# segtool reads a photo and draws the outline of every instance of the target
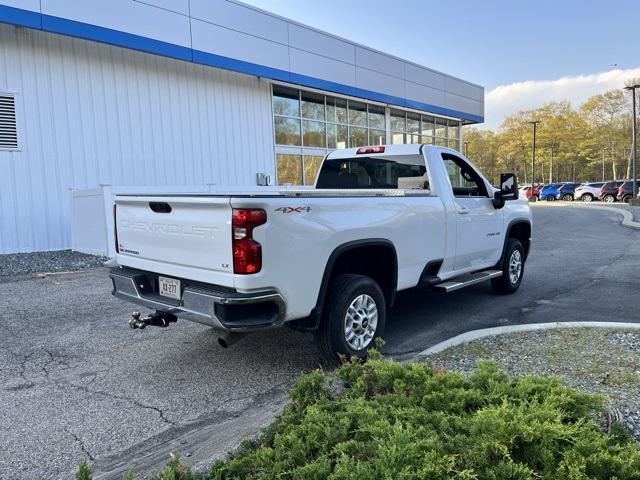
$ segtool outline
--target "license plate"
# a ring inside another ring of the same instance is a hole
[[[159,295],[178,300],[182,299],[181,298],[181,281],[176,279],[159,276],[158,278],[159,282]]]

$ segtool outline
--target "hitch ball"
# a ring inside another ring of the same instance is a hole
[[[136,311],[135,310],[132,314],[132,318],[129,320],[128,324],[131,329],[143,329],[147,326],[146,325],[145,321],[140,318],[140,312]]]

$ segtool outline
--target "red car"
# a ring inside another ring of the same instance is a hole
[[[536,201],[540,199],[540,186],[536,184],[533,188],[530,186],[524,186],[520,188],[520,193],[528,199],[526,200],[532,201],[532,195],[535,199],[533,201]]]

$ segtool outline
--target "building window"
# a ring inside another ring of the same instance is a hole
[[[13,95],[4,94],[0,94],[0,150],[18,150],[18,139],[16,115],[15,99]]]
[[[400,109],[391,109],[361,101],[330,96],[273,84],[273,104],[277,173],[277,182],[281,185],[313,185],[320,164],[324,155],[332,150],[387,143],[387,114],[389,119],[389,137],[394,144],[411,143],[435,144],[459,149],[460,122]]]

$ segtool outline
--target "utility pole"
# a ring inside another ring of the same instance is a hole
[[[549,183],[553,183],[553,165],[555,149],[559,146],[557,142],[553,142],[548,145],[551,149],[550,167],[549,176]]]
[[[605,179],[605,154],[606,148],[603,148],[602,151],[602,180],[604,183]]]
[[[632,92],[632,101],[633,105],[632,109],[633,113],[632,128],[632,170],[633,200],[635,201],[638,190],[637,189],[637,182],[636,157],[637,153],[636,142],[637,137],[636,130],[636,89],[640,87],[640,84],[635,83],[624,88]]]
[[[532,189],[535,185],[535,172],[536,150],[536,138],[537,124],[541,122],[539,121],[536,120],[528,122],[533,125],[533,134],[532,157]]]

